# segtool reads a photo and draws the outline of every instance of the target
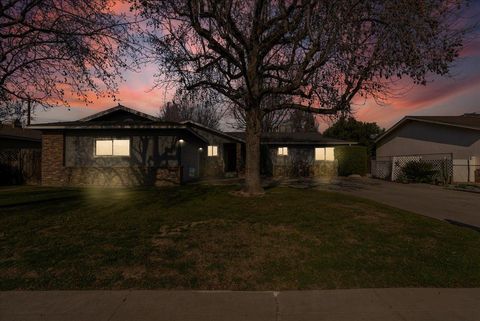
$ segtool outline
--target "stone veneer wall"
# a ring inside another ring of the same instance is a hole
[[[297,167],[295,169],[293,164],[278,165],[278,164],[273,165],[273,177],[320,177],[336,177],[338,174],[338,161],[317,161],[312,165],[305,165],[300,172]]]
[[[177,185],[181,183],[181,167],[158,168],[152,167],[147,167],[133,166],[131,167],[68,167],[65,169],[67,181],[69,185],[80,186],[108,186],[117,187],[136,186],[151,185],[160,186]]]

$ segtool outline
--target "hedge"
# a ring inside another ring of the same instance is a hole
[[[362,175],[366,175],[367,171],[367,150],[365,146],[338,146],[340,147],[335,147],[334,152],[335,158],[338,162],[338,176],[348,176],[354,174]]]

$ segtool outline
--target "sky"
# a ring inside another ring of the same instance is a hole
[[[450,75],[442,77],[430,76],[428,86],[409,86],[382,104],[378,104],[372,99],[360,102],[353,107],[353,113],[356,119],[363,121],[374,122],[387,129],[406,115],[459,115],[469,112],[480,112],[480,26],[474,33],[469,36],[459,57],[452,66]],[[77,101],[70,101],[70,108],[60,107],[36,111],[33,123],[39,123],[75,120],[115,106],[119,103],[125,106],[158,116],[161,106],[171,99],[171,91],[163,88],[152,88],[156,71],[156,65],[147,65],[138,72],[125,72],[123,76],[125,81],[120,83],[116,102],[109,98],[93,99],[93,103],[86,105]],[[471,21],[480,22],[480,0],[473,0],[467,14]],[[321,130],[328,127],[328,123],[320,125]]]

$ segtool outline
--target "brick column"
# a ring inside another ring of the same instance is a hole
[[[64,162],[64,136],[63,132],[46,132],[42,133],[42,161],[41,165],[42,173],[42,185],[51,186],[59,186],[64,185],[66,181],[65,177]]]

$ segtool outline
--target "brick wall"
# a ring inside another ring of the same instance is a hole
[[[51,186],[58,186],[65,185],[64,151],[64,137],[63,132],[49,132],[47,133],[43,133],[42,138],[42,163],[41,167],[42,177],[42,185]]]

